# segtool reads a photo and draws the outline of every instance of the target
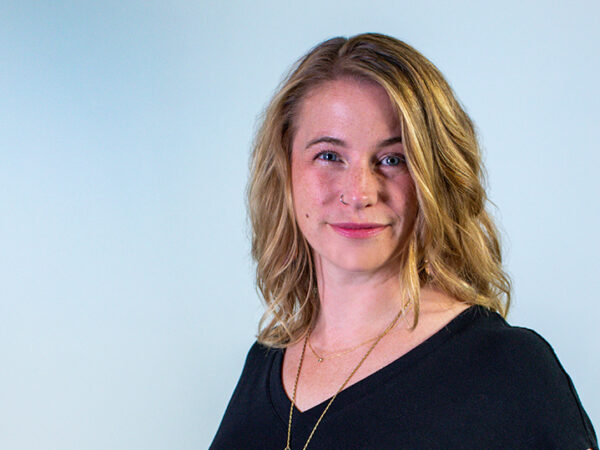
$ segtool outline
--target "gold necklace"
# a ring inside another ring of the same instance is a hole
[[[395,317],[388,327],[378,336],[362,358],[334,395],[330,400],[323,411],[312,430],[302,450],[306,450],[316,430],[326,413],[337,396],[345,387],[352,377],[358,370],[375,347],[384,336],[393,328],[404,311],[404,307]],[[295,404],[297,387],[306,349],[310,334],[312,330],[310,330],[305,337],[294,385],[288,423],[287,443],[284,450],[291,450],[290,444],[291,438],[291,429],[293,410]]]
[[[310,339],[308,342],[308,346],[311,351],[316,358],[319,363],[328,360],[343,356],[352,352],[364,345],[377,339],[378,335],[374,337],[369,339],[349,349],[344,350],[328,355],[320,356],[313,347],[310,342]]]

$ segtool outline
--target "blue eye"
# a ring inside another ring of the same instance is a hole
[[[320,153],[316,156],[316,159],[320,159],[325,161],[334,162],[340,161],[339,160],[339,158],[337,154],[333,152],[329,151],[325,151]]]
[[[396,154],[391,154],[393,155],[388,155],[384,157],[381,161],[381,164],[388,166],[398,166],[405,163],[406,161],[404,155]]]

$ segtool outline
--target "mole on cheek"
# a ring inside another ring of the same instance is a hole
[[[305,217],[308,218],[309,218],[309,214],[305,214]]]

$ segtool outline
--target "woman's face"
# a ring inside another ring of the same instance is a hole
[[[393,256],[404,242],[413,226],[417,211],[415,188],[405,162],[400,123],[385,90],[377,84],[349,79],[340,79],[325,83],[313,89],[301,103],[295,125],[296,130],[292,144],[292,190],[297,223],[323,268],[334,268],[354,272],[375,272],[391,266]]]

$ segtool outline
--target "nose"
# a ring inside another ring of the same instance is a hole
[[[339,200],[346,206],[350,206],[356,209],[361,209],[372,206],[377,203],[379,194],[379,181],[377,176],[370,164],[363,164],[359,166],[350,168],[347,171],[346,181]]]

